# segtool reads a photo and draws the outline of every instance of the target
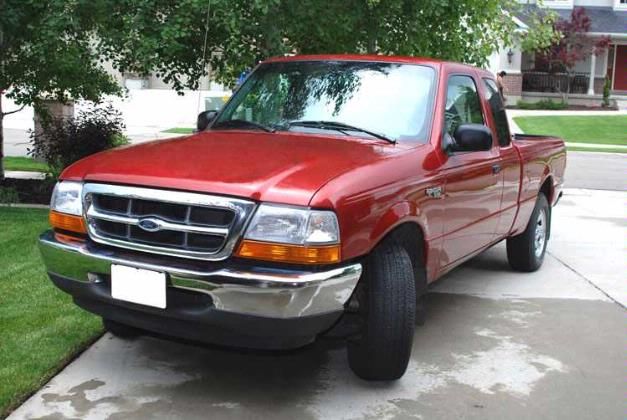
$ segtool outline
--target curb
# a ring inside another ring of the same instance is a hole
[[[5,178],[18,179],[31,179],[40,180],[45,179],[46,173],[42,172],[32,171],[18,171],[7,170],[5,173]]]
[[[623,149],[627,151],[627,145],[613,145],[605,144],[585,143],[569,142],[565,142],[566,147],[578,147],[582,148],[601,149]]]
[[[0,202],[0,207],[6,207],[11,208],[9,207],[18,208],[24,208],[43,209],[49,209],[49,205],[39,204],[18,203],[11,204],[1,203]]]

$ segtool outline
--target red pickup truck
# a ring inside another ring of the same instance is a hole
[[[52,197],[50,219],[53,230],[41,234],[40,247],[51,281],[74,298],[77,305],[102,317],[107,330],[122,337],[145,331],[230,346],[273,349],[302,347],[328,331],[346,335],[350,367],[360,377],[373,380],[397,379],[405,372],[413,343],[414,327],[424,319],[423,299],[429,283],[492,245],[506,239],[508,261],[514,270],[535,271],[541,266],[550,234],[551,208],[560,198],[566,159],[564,142],[554,137],[512,136],[493,74],[467,65],[420,58],[333,55],[284,57],[267,60],[256,68],[220,112],[200,113],[197,134],[102,152],[79,161],[64,171]]]

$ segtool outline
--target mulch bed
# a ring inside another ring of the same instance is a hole
[[[19,179],[9,178],[5,178],[4,180],[0,180],[0,188],[10,188],[17,191],[19,203],[24,204],[49,204],[52,192],[55,182],[51,180]]]

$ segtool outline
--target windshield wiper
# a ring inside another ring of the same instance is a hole
[[[225,120],[217,122],[211,128],[225,127],[224,128],[232,127],[233,128],[245,126],[256,128],[268,132],[273,133],[277,130],[268,126],[255,122],[242,119],[233,119],[229,120]]]
[[[379,139],[387,141],[394,144],[396,141],[382,134],[366,129],[335,121],[328,121],[302,120],[300,121],[293,121],[286,123],[287,127],[296,126],[310,127],[315,128],[336,130],[346,134],[346,131],[355,131],[364,133]]]

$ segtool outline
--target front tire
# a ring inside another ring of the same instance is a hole
[[[411,259],[404,248],[396,244],[384,244],[373,252],[366,265],[364,276],[356,293],[359,304],[359,316],[362,324],[360,334],[348,342],[348,361],[353,372],[362,379],[371,380],[394,380],[399,378],[405,373],[411,353],[415,325],[416,299],[415,283]]]
[[[538,197],[533,211],[526,229],[523,233],[507,239],[506,245],[509,264],[514,270],[526,272],[533,272],[540,268],[543,262],[550,232],[551,214],[549,205],[546,196],[541,193]]]

